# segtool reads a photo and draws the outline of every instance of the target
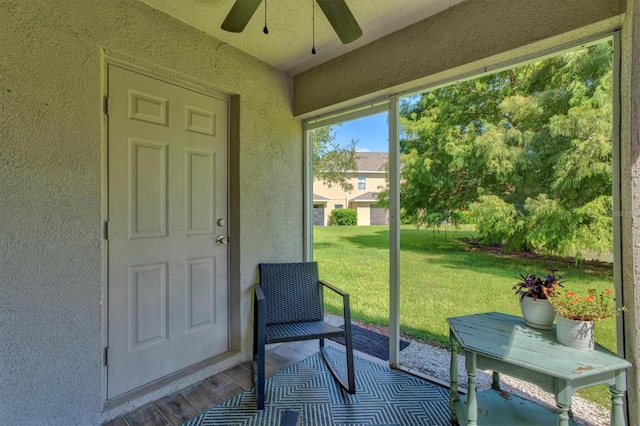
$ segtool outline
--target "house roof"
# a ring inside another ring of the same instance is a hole
[[[360,195],[349,200],[351,202],[377,202],[378,200],[377,193],[371,192],[367,192],[365,193]]]
[[[388,153],[364,152],[358,152],[356,156],[357,171],[362,172],[384,172],[385,170],[384,165],[386,164],[388,157]]]
[[[329,201],[330,199],[320,195],[314,193],[313,196],[313,201]]]

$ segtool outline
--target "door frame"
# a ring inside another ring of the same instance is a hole
[[[238,195],[239,177],[238,172],[232,172],[231,165],[237,166],[239,156],[239,129],[237,116],[240,96],[223,91],[209,83],[191,76],[183,72],[153,64],[119,52],[101,48],[100,53],[101,64],[100,68],[101,138],[101,238],[101,349],[100,356],[102,369],[101,378],[101,395],[103,412],[142,398],[180,378],[194,373],[220,360],[230,358],[241,351],[240,318],[232,314],[234,306],[238,308],[240,304],[239,279],[239,244],[235,237],[239,232],[239,219],[238,210],[232,207],[238,205]],[[108,272],[109,260],[109,246],[107,236],[107,224],[109,220],[109,188],[108,173],[109,143],[107,110],[108,82],[108,69],[111,64],[153,78],[227,102],[227,215],[229,241],[227,259],[229,351],[199,363],[134,390],[111,399],[107,399],[108,372],[106,362],[106,349],[109,343],[109,276]]]

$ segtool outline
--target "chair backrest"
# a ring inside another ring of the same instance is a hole
[[[303,262],[299,263],[263,263],[259,265],[260,277],[260,282],[265,298],[265,318],[266,324],[278,324],[308,321],[318,321],[323,320],[323,310],[322,295],[320,286],[317,262]]]

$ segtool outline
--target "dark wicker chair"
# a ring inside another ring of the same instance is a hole
[[[254,310],[253,366],[254,370],[254,382],[258,409],[263,410],[265,403],[265,344],[304,340],[319,339],[320,352],[329,369],[341,387],[351,394],[355,394],[355,382],[349,300],[348,294],[330,284],[319,279],[317,262],[303,262],[301,263],[263,263],[259,265],[260,283],[255,285]],[[343,302],[344,330],[324,322],[323,288],[327,288],[342,296]],[[343,336],[345,341],[347,368],[347,382],[341,377],[325,352],[324,339]]]

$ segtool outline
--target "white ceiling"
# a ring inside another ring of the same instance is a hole
[[[349,44],[343,46],[317,4],[315,4],[315,41],[316,55],[312,55],[312,21],[314,0],[266,0],[269,35],[263,33],[265,18],[265,4],[264,0],[242,33],[230,33],[219,28],[236,0],[140,0],[145,3],[251,55],[279,69],[292,76],[332,59],[449,8],[464,0],[345,0],[363,31],[363,36]]]

